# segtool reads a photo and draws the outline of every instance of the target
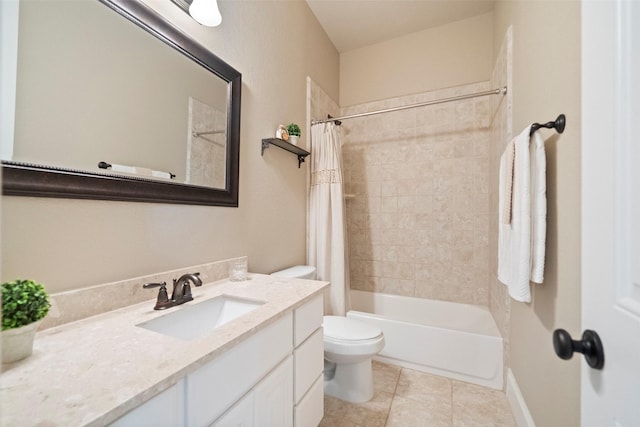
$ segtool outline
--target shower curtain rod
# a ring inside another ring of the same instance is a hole
[[[368,112],[332,118],[331,116],[324,120],[311,120],[311,126],[318,124],[330,122],[334,121],[336,125],[340,125],[339,121],[354,118],[397,111],[407,109],[433,105],[449,102],[473,98],[491,95],[496,95],[500,94],[505,95],[507,92],[507,86],[487,91],[441,99],[403,106]]]
[[[197,132],[193,131],[191,136],[198,138],[200,138],[216,145],[223,147],[225,147],[225,144],[211,139],[204,136],[205,135],[221,134],[225,134],[227,132],[224,130],[217,130],[213,131]]]
[[[199,132],[193,131],[192,134],[195,137],[199,137],[203,135],[219,134],[223,134],[227,132],[224,130],[215,130],[213,131],[209,131]]]

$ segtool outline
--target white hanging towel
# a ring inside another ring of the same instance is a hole
[[[117,164],[109,164],[104,162],[100,162],[99,167],[105,169],[109,169],[114,172],[120,172],[137,175],[146,176],[150,176],[158,178],[171,179],[176,176],[169,172],[153,170],[148,168],[134,166],[130,166]]]
[[[514,144],[512,177],[508,177],[510,156],[508,151],[512,149],[509,144],[501,159],[500,169],[499,204],[498,279],[507,286],[510,296],[517,301],[530,302],[531,298],[529,282],[543,283],[546,230],[546,166],[544,140],[535,132],[530,142],[530,127],[526,127],[512,142]],[[504,217],[506,212],[511,212],[511,221]],[[511,198],[508,197],[507,188],[512,188]],[[508,185],[508,179],[512,179],[512,186]],[[511,202],[511,209],[506,205]]]
[[[546,221],[547,211],[546,188],[546,158],[544,141],[537,131],[532,136],[530,143],[531,173],[531,213],[532,229],[531,234],[532,244],[531,267],[531,281],[539,284],[543,282],[544,276],[545,251],[546,243]]]

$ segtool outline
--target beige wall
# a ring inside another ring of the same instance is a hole
[[[83,287],[242,255],[249,255],[251,271],[266,272],[305,261],[305,194],[306,164],[298,170],[296,157],[272,146],[260,157],[260,139],[272,136],[277,125],[290,122],[305,123],[306,75],[310,76],[334,99],[338,98],[339,56],[303,0],[283,2],[248,2],[220,1],[223,24],[215,29],[201,27],[169,2],[147,1],[169,19],[194,36],[224,60],[243,73],[239,208],[204,207],[175,205],[14,197],[2,197],[2,281],[27,276],[42,281],[50,291]],[[286,23],[287,27],[277,27],[277,23]]]
[[[347,106],[476,82],[490,80],[493,65],[492,56],[492,14],[490,13],[415,33],[340,54],[340,106]]]
[[[515,134],[532,122],[553,120],[560,112],[567,115],[567,126],[563,135],[559,136],[550,131],[542,131],[546,141],[548,219],[545,276],[544,284],[533,286],[532,303],[528,304],[513,302],[511,306],[510,349],[510,366],[536,424],[540,426],[580,426],[580,367],[584,362],[579,356],[565,362],[554,355],[552,344],[552,331],[557,328],[565,328],[574,335],[580,335],[580,306],[581,294],[580,257],[580,172],[580,6],[578,1],[555,2],[503,1],[496,3],[494,14],[494,52],[497,53],[508,25],[513,25],[513,129]]]

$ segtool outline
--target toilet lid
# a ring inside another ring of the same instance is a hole
[[[325,336],[336,339],[351,340],[366,340],[379,337],[382,333],[381,329],[366,323],[356,320],[341,316],[324,316],[323,320],[324,334]]]

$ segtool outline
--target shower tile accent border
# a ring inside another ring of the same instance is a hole
[[[43,320],[39,330],[43,330],[128,306],[149,300],[151,302],[157,298],[157,289],[143,289],[142,284],[153,282],[165,282],[171,287],[172,280],[186,273],[200,272],[200,276],[204,284],[221,280],[228,277],[229,263],[235,260],[248,258],[245,256],[212,262],[114,282],[68,291],[57,293],[50,295],[51,308],[48,314]]]

